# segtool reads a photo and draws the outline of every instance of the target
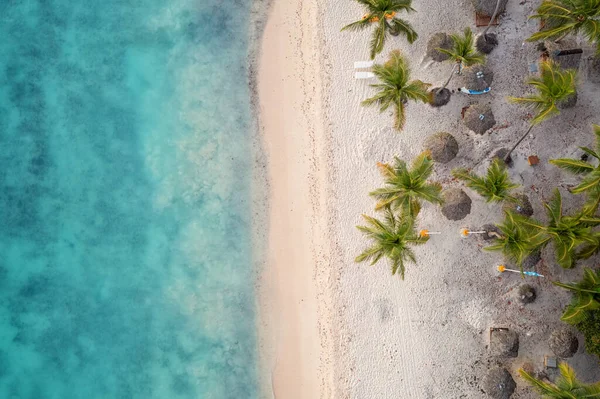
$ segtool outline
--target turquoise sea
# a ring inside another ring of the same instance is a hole
[[[247,81],[248,29],[251,0],[4,0],[0,1],[0,349],[0,398],[14,399],[209,398],[253,398],[257,396],[257,370],[250,214],[250,146],[252,123]]]

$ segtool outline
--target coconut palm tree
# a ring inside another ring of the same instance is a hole
[[[581,281],[577,283],[570,283],[552,282],[558,286],[567,289],[573,292],[574,296],[572,301],[563,314],[561,320],[574,325],[580,322],[584,319],[584,315],[586,311],[600,309],[600,270],[595,271],[589,268],[585,268],[583,277]]]
[[[505,211],[505,218],[503,222],[496,225],[500,231],[497,238],[495,238],[493,244],[484,248],[485,250],[502,252],[506,259],[517,264],[520,268],[524,260],[541,246],[543,237],[540,233],[523,222],[524,217],[519,216],[510,211]]]
[[[499,12],[502,0],[497,0],[495,8],[488,24],[476,42],[476,47],[478,51],[485,54],[489,54],[495,47],[498,44],[496,36],[495,34],[489,35],[487,34]]]
[[[479,64],[483,64],[485,61],[485,56],[477,51],[474,45],[473,33],[469,27],[465,28],[462,36],[455,34],[450,35],[453,41],[453,47],[449,49],[438,48],[437,50],[450,56],[449,61],[453,61],[454,65],[448,79],[444,85],[439,89],[440,91],[446,88],[450,82],[457,67],[459,75],[462,71],[462,67],[467,67]]]
[[[407,163],[395,156],[393,165],[381,163],[378,163],[378,167],[384,179],[385,186],[370,193],[370,195],[377,199],[376,210],[379,210],[390,207],[394,210],[400,210],[402,214],[408,217],[415,218],[421,207],[421,201],[425,201],[436,204],[441,204],[443,201],[441,193],[443,188],[439,183],[429,182],[428,179],[433,171],[433,162],[428,153],[423,153],[414,159],[410,168],[408,168]]]
[[[587,193],[592,199],[600,197],[600,162],[596,167],[584,160],[565,158],[564,158],[550,160],[549,162],[571,173],[582,175],[584,176],[580,184],[574,188],[569,191],[574,194]],[[596,141],[594,150],[587,147],[580,147],[586,154],[600,161],[600,125],[593,125],[594,132],[596,137]]]
[[[592,227],[600,225],[600,219],[593,216],[592,206],[586,206],[571,216],[567,216],[563,215],[562,202],[562,198],[558,189],[556,189],[553,197],[549,202],[544,204],[550,221],[545,225],[540,222],[530,218],[521,218],[522,223],[531,226],[544,236],[540,245],[547,245],[551,240],[554,244],[557,263],[564,268],[572,268],[575,264],[576,260],[584,257],[576,251],[583,246],[598,246],[598,240],[592,232]]]
[[[428,241],[428,236],[421,236],[415,231],[413,218],[405,216],[396,216],[390,208],[387,208],[384,213],[384,221],[366,215],[362,215],[368,224],[365,226],[357,226],[357,228],[367,236],[372,241],[371,246],[366,249],[355,259],[355,263],[369,261],[372,266],[379,261],[382,257],[386,257],[391,263],[391,269],[393,275],[399,272],[402,279],[404,279],[405,269],[405,262],[409,262],[416,263],[416,258],[411,246],[423,244]]]
[[[401,34],[405,35],[411,44],[417,39],[418,35],[412,27],[407,21],[396,17],[397,13],[404,11],[409,12],[416,11],[411,7],[412,0],[355,0],[365,7],[367,12],[362,19],[345,26],[342,30],[361,31],[375,24],[375,28],[371,42],[371,51],[370,56],[373,60],[376,55],[382,51],[388,33],[395,36]]]
[[[395,118],[394,127],[398,130],[402,130],[406,119],[405,114],[405,107],[408,100],[426,102],[430,99],[427,90],[430,85],[418,80],[409,81],[410,77],[410,71],[407,61],[402,55],[400,51],[396,50],[390,53],[389,59],[384,65],[373,65],[373,72],[380,82],[370,86],[377,89],[378,93],[374,96],[363,101],[362,105],[367,106],[378,105],[382,113],[392,105],[395,113]]]
[[[520,375],[538,392],[545,398],[568,399],[600,398],[600,383],[588,384],[584,383],[576,379],[575,371],[565,362],[559,364],[560,376],[554,384],[537,379],[532,376],[522,369],[519,370]]]
[[[597,44],[597,54],[600,54],[600,0],[544,0],[538,8],[536,14],[530,17],[539,19],[544,22],[544,27],[538,32],[534,34],[527,40],[532,41],[551,39],[558,41],[570,34],[575,34],[582,33],[586,40],[593,44]]]
[[[560,113],[559,105],[576,94],[576,84],[577,74],[575,70],[562,70],[559,65],[551,61],[545,61],[540,63],[540,76],[530,78],[525,82],[532,86],[537,90],[537,94],[524,97],[510,97],[507,99],[511,102],[524,105],[535,111],[535,115],[531,122],[529,129],[525,133],[508,152],[504,158],[505,162],[509,159],[511,154],[527,136],[533,127],[550,118]]]
[[[452,175],[456,178],[465,182],[467,186],[475,191],[480,195],[485,198],[487,202],[516,201],[518,200],[509,193],[520,185],[512,183],[506,170],[506,165],[500,159],[495,158],[489,167],[486,175],[482,177],[464,168],[457,168],[452,171]]]

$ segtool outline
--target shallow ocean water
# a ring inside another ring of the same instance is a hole
[[[0,186],[0,398],[20,399],[113,398],[249,398],[256,397],[256,353],[250,234],[250,155],[251,117],[247,84],[248,20],[251,0],[116,0],[90,1],[44,0],[2,0],[0,8]]]

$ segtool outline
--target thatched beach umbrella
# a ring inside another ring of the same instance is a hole
[[[510,167],[512,166],[513,162],[511,157],[508,158],[508,160],[504,161],[504,159],[509,152],[509,149],[505,148],[501,148],[497,150],[496,150],[492,156],[492,159],[497,158],[501,159],[502,160]]]
[[[519,343],[518,334],[512,330],[504,329],[497,329],[491,331],[490,344],[489,348],[491,355],[499,358],[516,357],[518,356]]]
[[[436,87],[429,90],[430,100],[430,105],[434,107],[438,107],[446,105],[450,101],[451,97],[451,93],[449,89],[445,88],[441,89],[440,87]]]
[[[484,377],[482,383],[482,388],[485,393],[495,399],[509,399],[515,390],[516,388],[516,383],[508,371],[503,368],[495,367],[490,369]]]
[[[529,217],[533,215],[534,211],[530,201],[527,195],[521,194],[517,194],[513,196],[518,200],[516,202],[510,201],[506,201],[503,206],[503,210],[509,210],[521,215]]]
[[[478,235],[480,237],[484,240],[487,241],[497,238],[498,238],[497,235],[501,235],[501,231],[500,230],[496,225],[492,224],[485,224],[478,230],[483,231],[487,232],[486,233]]]
[[[571,329],[567,327],[562,327],[555,330],[551,333],[548,343],[552,351],[557,357],[564,358],[569,358],[573,356],[577,351],[579,347],[579,343],[577,337],[573,333]]]
[[[476,12],[483,15],[491,17],[492,16],[497,5],[497,0],[471,0]],[[499,6],[497,14],[498,15],[502,14],[505,10],[508,0],[501,0]]]
[[[432,35],[429,40],[427,44],[426,51],[426,56],[434,61],[439,62],[447,61],[450,56],[437,50],[439,48],[451,50],[453,45],[453,41],[450,36],[443,32],[439,32]]]
[[[557,103],[557,107],[562,110],[570,108],[572,108],[577,104],[578,96],[577,92],[575,92],[575,93],[564,100]]]
[[[477,36],[475,45],[478,51],[484,54],[488,54],[499,44],[498,39],[496,33],[488,33]]]
[[[594,55],[590,60],[588,66],[588,78],[590,82],[595,83],[600,83],[600,55]]]
[[[525,269],[533,269],[541,260],[541,253],[538,249],[528,256],[523,260],[522,267]]]
[[[465,218],[470,213],[472,201],[462,189],[458,188],[449,188],[443,192],[444,203],[441,209],[442,214],[449,220],[460,220]]]
[[[436,162],[443,163],[447,163],[456,157],[459,147],[455,138],[450,134],[446,132],[439,132],[427,138],[424,144],[425,150],[431,154],[431,158]]]
[[[496,124],[496,122],[490,106],[485,104],[475,104],[468,107],[464,114],[463,123],[464,121],[465,126],[475,133],[482,135]]]
[[[491,86],[493,79],[494,75],[490,68],[485,65],[476,65],[469,67],[465,68],[460,76],[459,81],[459,85],[466,88],[471,90],[482,91],[487,88]]]
[[[521,285],[520,285],[517,291],[517,298],[520,303],[524,304],[528,304],[534,302],[536,298],[536,293],[535,288],[528,284],[523,284]]]

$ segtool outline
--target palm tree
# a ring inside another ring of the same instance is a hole
[[[559,65],[551,61],[545,61],[540,63],[540,76],[530,78],[525,82],[537,89],[538,93],[536,94],[524,97],[508,97],[509,101],[518,104],[523,104],[535,111],[536,115],[532,120],[529,128],[526,132],[509,151],[503,159],[507,162],[511,154],[517,147],[527,136],[534,126],[560,113],[558,105],[576,94],[576,82],[577,74],[575,70],[562,70]]]
[[[503,222],[497,225],[500,233],[492,245],[484,248],[485,250],[502,252],[506,259],[517,264],[520,268],[524,260],[542,245],[542,235],[523,222],[523,217],[517,215],[510,211],[505,211],[505,218]]]
[[[482,53],[489,54],[494,48],[498,43],[495,35],[488,35],[487,33],[491,27],[499,11],[501,4],[502,0],[497,0],[496,6],[488,24],[476,42],[476,46],[478,50]]]
[[[587,206],[570,216],[563,215],[562,202],[562,198],[558,189],[556,189],[553,197],[549,202],[544,204],[547,210],[549,221],[547,226],[531,218],[521,218],[523,223],[532,227],[545,236],[539,245],[545,245],[552,240],[554,244],[557,261],[563,268],[572,268],[575,264],[576,260],[585,257],[576,251],[583,245],[598,247],[598,238],[591,232],[592,227],[600,225],[600,219],[594,217],[592,211],[593,207]]]
[[[510,195],[510,191],[520,186],[511,182],[506,169],[506,165],[500,159],[495,158],[492,162],[487,171],[486,176],[481,177],[470,171],[464,168],[460,168],[452,170],[452,175],[459,180],[465,181],[467,186],[475,191],[480,195],[485,198],[487,202],[500,202],[504,200],[513,201],[517,201],[516,198]]]
[[[372,266],[383,257],[387,257],[391,263],[393,276],[399,271],[402,279],[404,279],[405,269],[405,262],[409,262],[416,263],[416,258],[411,246],[423,244],[428,240],[428,236],[422,236],[417,233],[414,228],[414,219],[406,216],[401,216],[397,217],[390,208],[386,208],[384,215],[385,217],[383,221],[377,219],[363,214],[368,226],[357,226],[357,228],[367,236],[372,242],[371,246],[369,247],[355,259],[355,263],[369,261]]]
[[[439,48],[437,50],[450,56],[449,61],[453,61],[454,65],[449,77],[445,84],[438,90],[440,91],[446,88],[450,82],[457,67],[460,75],[463,66],[467,67],[479,64],[483,64],[485,61],[485,56],[477,51],[474,45],[473,35],[471,29],[468,27],[464,29],[463,36],[456,34],[452,34],[451,37],[453,41],[453,46],[450,50]]]
[[[537,13],[530,17],[539,19],[544,22],[544,26],[541,30],[530,37],[527,41],[536,41],[540,40],[553,39],[557,42],[568,35],[582,33],[586,40],[593,44],[597,44],[597,54],[600,54],[600,0],[544,0],[538,8]]]
[[[373,60],[376,55],[382,51],[388,33],[395,36],[401,33],[405,35],[411,44],[417,39],[418,35],[407,21],[396,17],[397,13],[404,11],[409,12],[416,11],[411,7],[412,0],[355,0],[366,8],[367,12],[362,19],[345,26],[342,30],[350,30],[357,31],[364,30],[372,24],[376,24],[371,43],[371,51],[370,56]]]
[[[543,398],[569,399],[600,398],[600,383],[586,384],[577,380],[574,369],[570,367],[567,363],[560,363],[559,367],[561,375],[554,384],[537,379],[532,376],[522,369],[519,370],[520,375],[541,394]]]
[[[405,122],[405,106],[408,100],[426,102],[430,99],[427,90],[430,85],[418,80],[409,81],[410,75],[410,70],[406,60],[402,55],[400,51],[396,50],[390,53],[389,59],[384,65],[373,65],[373,72],[381,83],[370,85],[379,91],[376,95],[363,101],[362,105],[367,106],[378,105],[381,113],[393,106],[395,113],[395,118],[394,127],[398,130],[402,130]]]
[[[400,210],[403,215],[414,218],[416,217],[421,207],[421,200],[440,205],[443,201],[441,193],[443,187],[438,183],[428,182],[429,177],[433,171],[433,161],[426,152],[415,158],[409,170],[405,161],[395,157],[393,165],[381,163],[378,163],[378,167],[381,173],[384,178],[385,186],[370,193],[370,195],[377,199],[376,210],[379,210],[390,207],[394,210]]]
[[[581,281],[577,283],[572,283],[568,284],[559,282],[552,282],[557,286],[573,291],[574,295],[572,302],[566,309],[561,318],[565,322],[575,325],[583,320],[586,311],[600,309],[600,270],[595,271],[589,268],[585,268],[583,277]]]
[[[600,164],[595,167],[591,164],[582,160],[565,158],[549,160],[549,162],[569,172],[585,176],[579,185],[569,191],[575,194],[588,193],[592,199],[600,197]],[[600,161],[600,125],[593,125],[594,132],[596,137],[595,149],[593,150],[587,147],[580,147],[585,153]]]

